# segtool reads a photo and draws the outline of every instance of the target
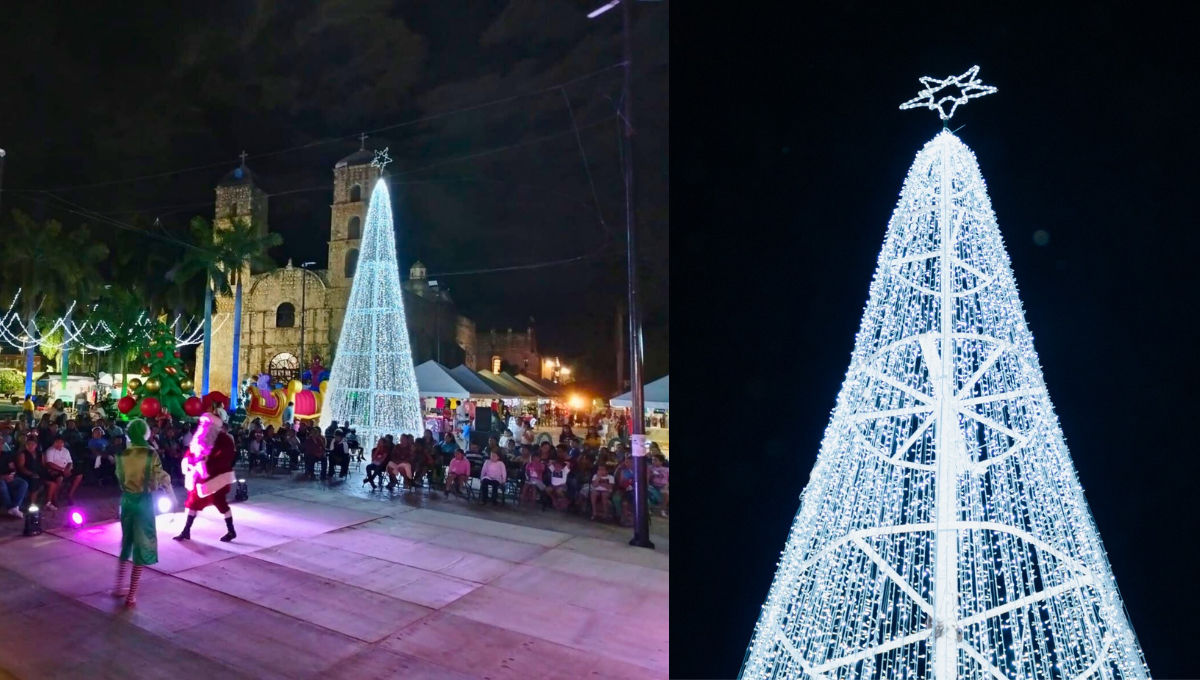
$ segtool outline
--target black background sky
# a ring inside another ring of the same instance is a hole
[[[914,154],[942,128],[934,112],[897,110],[921,88],[917,77],[958,74],[978,63],[983,81],[1000,90],[959,109],[951,125],[977,155],[1009,254],[1053,403],[1151,672],[1162,678],[1200,678],[1196,641],[1200,608],[1196,422],[1200,407],[1197,324],[1200,307],[1200,163],[1200,93],[1197,15],[1151,5],[1057,7],[954,3],[777,3],[762,5],[720,3],[689,33],[689,71],[686,110],[702,112],[703,122],[686,121],[682,195],[687,228],[681,241],[686,280],[712,281],[684,316],[684,360],[700,385],[677,392],[698,431],[680,427],[676,439],[691,441],[677,470],[677,516],[674,585],[672,674],[681,677],[731,677],[737,672],[847,367],[886,228]],[[1044,248],[1031,240],[1037,229],[1051,234]]]
[[[524,328],[534,316],[543,350],[571,358],[604,386],[614,379],[614,318],[625,291],[623,199],[616,114],[621,84],[621,53],[619,12],[589,21],[585,15],[598,4],[581,0],[295,1],[4,3],[0,61],[0,147],[8,151],[2,206],[60,219],[70,228],[84,220],[63,210],[66,200],[123,222],[160,217],[166,233],[181,235],[192,215],[211,217],[214,185],[245,149],[270,198],[270,227],[286,239],[274,259],[326,263],[333,164],[359,147],[358,133],[392,126],[366,140],[370,148],[388,147],[402,269],[419,257],[481,329]],[[647,373],[654,378],[669,371],[669,26],[667,3],[641,3],[635,15],[635,118],[647,332]],[[447,273],[550,262],[586,256],[570,264],[502,273],[451,276]],[[472,107],[570,82],[566,87],[479,108]],[[134,182],[114,181],[209,165]],[[95,234],[114,230],[90,219]],[[55,189],[51,197],[29,189]]]

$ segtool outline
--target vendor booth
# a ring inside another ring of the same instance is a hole
[[[658,443],[664,454],[669,454],[669,374],[659,379],[644,385],[643,392],[647,440]],[[610,406],[617,408],[632,408],[632,392],[627,392],[610,400]]]

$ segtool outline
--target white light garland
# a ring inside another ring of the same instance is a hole
[[[390,197],[386,182],[381,177],[372,192],[356,270],[320,420],[320,426],[325,429],[333,421],[354,427],[361,442],[369,449],[385,434],[421,436],[423,428],[417,384],[408,334],[397,260]]]
[[[742,678],[1000,678],[1145,678],[1149,676],[1049,398],[1007,256],[974,154],[955,136],[945,129],[917,154],[890,222],[848,371],[742,668]]]
[[[7,310],[0,318],[0,341],[12,346],[22,352],[32,348],[47,347],[57,349],[65,347],[82,347],[94,351],[109,351],[113,348],[112,340],[124,333],[140,333],[147,339],[151,339],[151,333],[154,323],[145,313],[141,314],[133,328],[115,331],[105,321],[76,323],[70,320],[77,302],[69,304],[66,314],[56,319],[47,331],[39,331],[35,325],[26,323],[19,312],[15,310],[21,291],[17,290]],[[203,340],[203,325],[193,317],[182,328],[176,338],[176,347],[200,344]],[[62,339],[57,341],[49,339],[62,329]],[[98,337],[103,339],[98,345],[93,341]],[[177,315],[173,327],[183,316]],[[226,319],[222,318],[219,325],[223,325]]]
[[[921,77],[920,80],[926,88],[915,98],[900,105],[901,110],[923,107],[938,111],[942,121],[950,120],[959,105],[965,105],[969,99],[980,97],[997,92],[997,88],[984,85],[977,77],[979,66],[974,66],[960,76],[950,76],[941,80],[930,77]],[[936,93],[948,87],[958,87],[962,96],[943,96],[935,100]],[[948,114],[942,107],[946,102],[953,102]]]

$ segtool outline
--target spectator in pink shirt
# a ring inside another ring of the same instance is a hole
[[[447,469],[446,477],[445,494],[447,498],[450,493],[451,487],[454,487],[455,493],[461,495],[462,484],[467,481],[470,475],[470,464],[465,458],[464,451],[460,448],[456,448]]]
[[[537,500],[541,494],[545,492],[545,485],[543,479],[546,464],[543,460],[537,457],[532,457],[524,466],[525,482],[521,491],[521,501],[530,500]]]
[[[490,460],[484,463],[481,472],[481,494],[483,503],[487,503],[489,495],[489,488],[491,492],[491,501],[493,505],[498,505],[499,494],[503,492],[503,487],[507,480],[507,472],[504,463],[500,461],[499,452],[494,450],[490,455]]]

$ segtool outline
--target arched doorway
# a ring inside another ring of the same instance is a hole
[[[299,378],[299,361],[294,355],[284,352],[276,355],[271,359],[268,368],[268,372],[270,375],[273,383],[281,383],[286,386],[291,380]]]

